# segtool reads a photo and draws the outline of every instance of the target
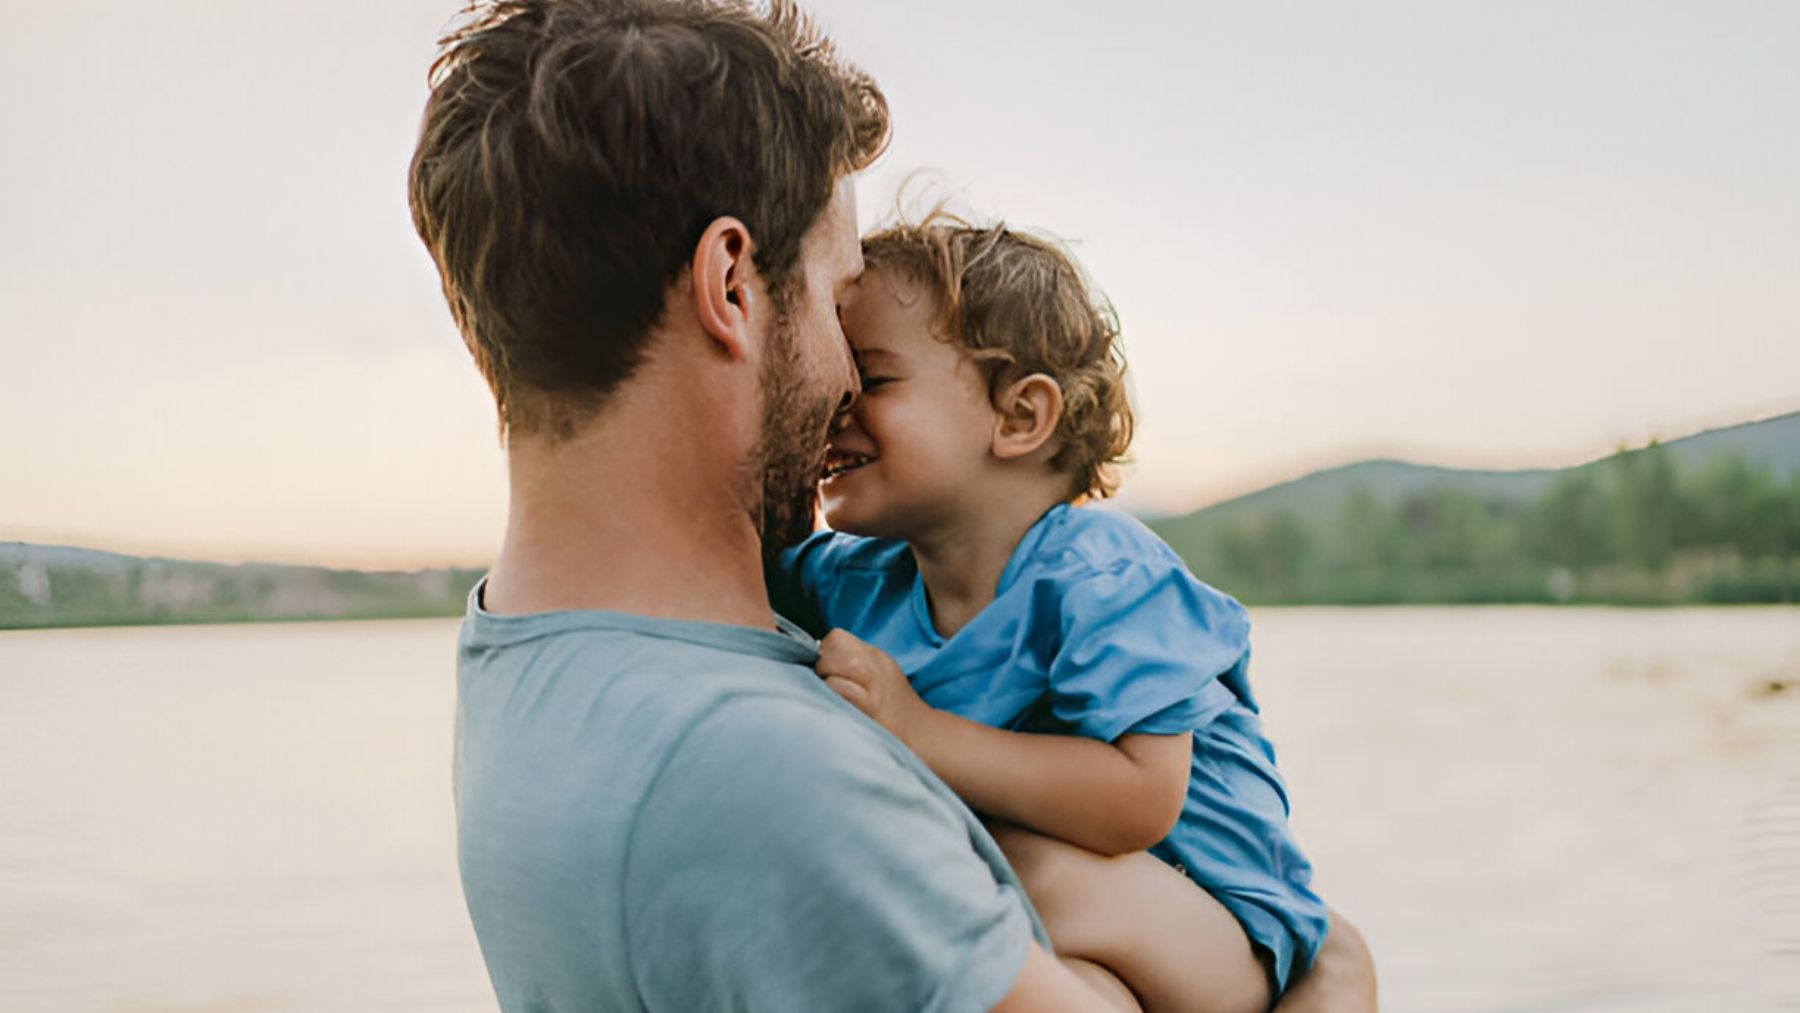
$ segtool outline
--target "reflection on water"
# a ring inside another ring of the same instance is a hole
[[[1800,999],[1800,866],[1800,700],[1765,690],[1800,674],[1800,610],[1654,611],[1492,609],[1472,610],[1272,612],[1261,616],[1258,660],[1269,720],[1296,792],[1296,822],[1319,862],[1323,892],[1364,924],[1376,946],[1393,1010],[1769,1010]]]
[[[1401,1012],[1788,1010],[1800,1001],[1800,668],[1800,610],[1269,610],[1257,612],[1255,679],[1295,797],[1295,822],[1319,869],[1321,891],[1365,928],[1382,966],[1385,1010]],[[43,1011],[491,1010],[493,1006],[456,883],[448,781],[453,622],[428,622],[58,631],[0,635],[0,1009]]]
[[[455,877],[448,771],[453,623],[440,622],[57,631],[0,635],[0,866],[0,1010],[492,1010]]]

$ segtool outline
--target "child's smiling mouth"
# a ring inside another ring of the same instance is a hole
[[[874,456],[832,448],[828,450],[820,481],[827,482],[841,475],[861,467],[875,460]]]

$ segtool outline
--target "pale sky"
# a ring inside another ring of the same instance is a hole
[[[1142,425],[1121,502],[1136,509],[1183,510],[1319,467],[1379,454],[1453,466],[1564,466],[1630,443],[1800,408],[1800,10],[1795,2],[1327,3],[1021,3],[822,0],[811,5],[848,55],[880,80],[894,109],[895,143],[860,188],[864,224],[874,223],[904,176],[922,167],[967,206],[1065,237],[1118,306]],[[4,2],[0,90],[0,536],[211,558],[418,566],[489,559],[503,522],[504,494],[490,402],[455,333],[405,209],[404,180],[436,37],[456,2]]]

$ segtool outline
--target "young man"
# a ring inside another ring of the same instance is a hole
[[[771,613],[763,581],[763,553],[805,535],[832,416],[856,394],[856,375],[836,317],[836,299],[861,271],[850,176],[877,156],[887,136],[886,104],[872,80],[840,61],[803,15],[783,0],[767,13],[713,0],[509,0],[482,8],[446,39],[409,181],[415,224],[438,265],[453,315],[495,396],[508,454],[511,511],[499,559],[472,597],[461,640],[455,764],[460,863],[470,913],[503,1010],[1097,1010],[1114,1008],[1056,961],[1013,873],[976,819],[902,747],[825,687],[811,669],[817,645]]]

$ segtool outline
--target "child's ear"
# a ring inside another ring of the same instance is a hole
[[[995,455],[1004,460],[1024,457],[1044,446],[1054,434],[1062,412],[1063,402],[1059,384],[1047,374],[1033,373],[1010,384],[995,398],[996,418],[992,447]]]

